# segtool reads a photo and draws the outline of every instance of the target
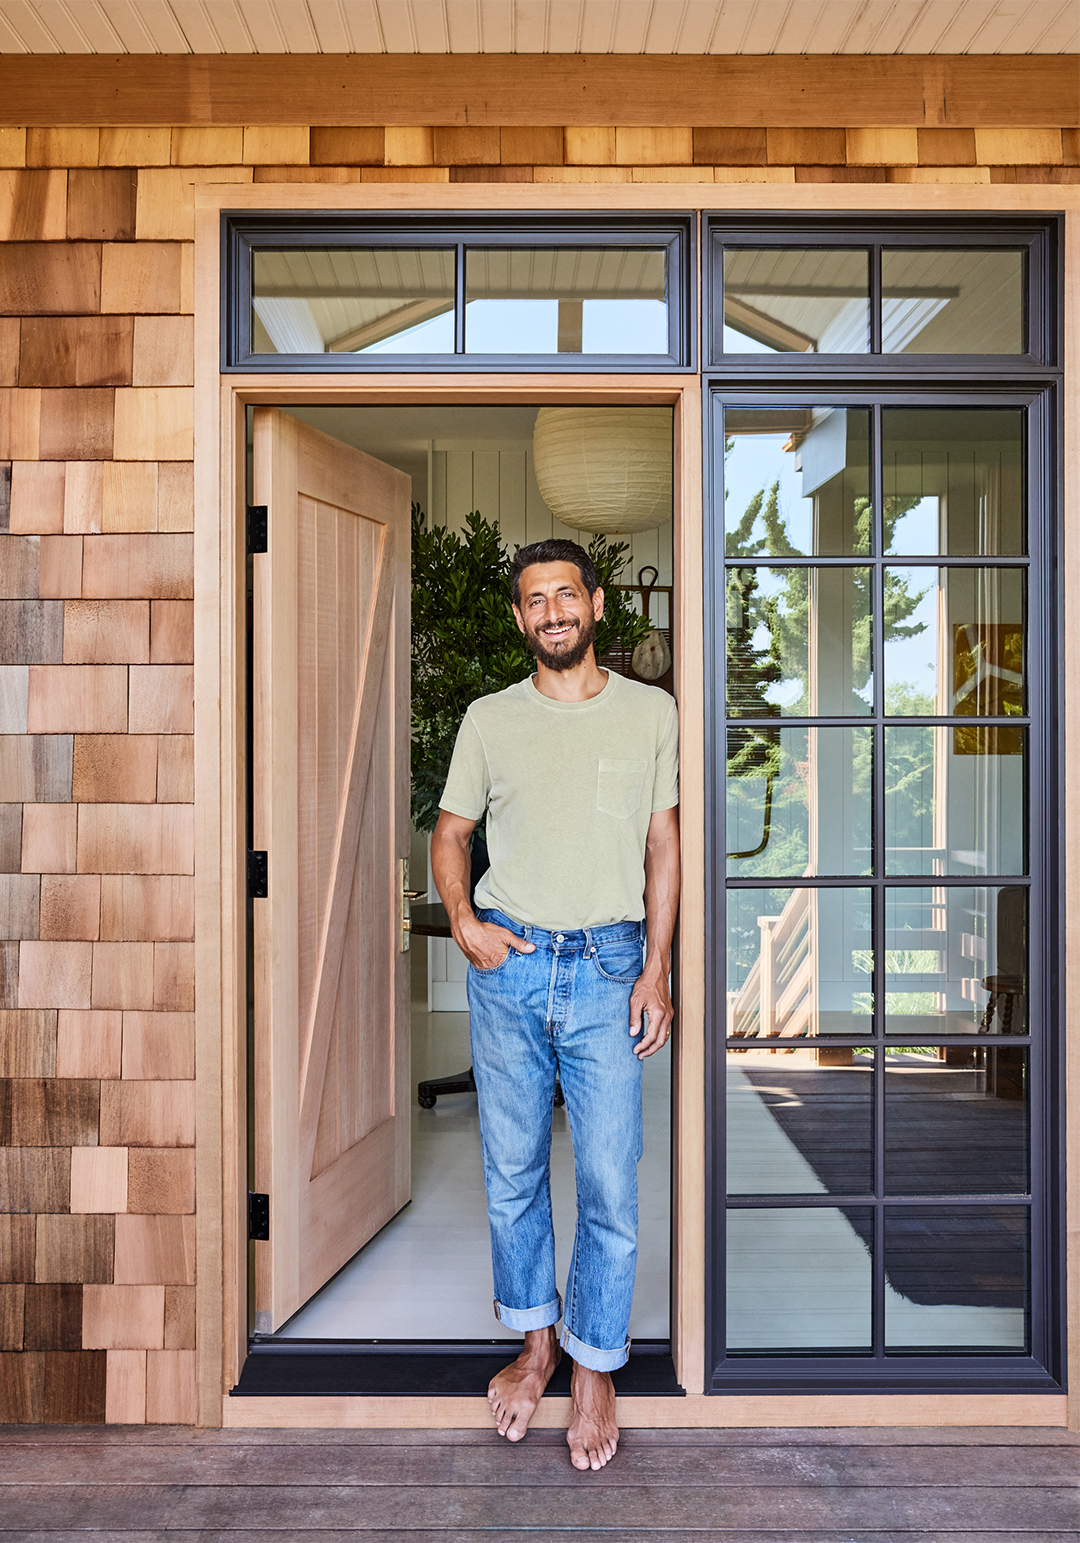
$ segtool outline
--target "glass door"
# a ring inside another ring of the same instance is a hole
[[[1047,1387],[1053,1323],[1046,1309],[1046,1068],[1053,1023],[1044,830],[1053,778],[1044,717],[1050,682],[1043,399],[1036,393],[720,390],[712,392],[714,738],[714,998],[713,1387]]]

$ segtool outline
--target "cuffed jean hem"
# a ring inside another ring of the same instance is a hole
[[[562,1304],[557,1296],[553,1301],[538,1307],[522,1309],[513,1309],[502,1303],[496,1298],[493,1303],[496,1318],[501,1324],[518,1332],[523,1332],[542,1329],[557,1324],[562,1314]]]
[[[609,1372],[621,1368],[628,1361],[630,1346],[629,1337],[622,1348],[611,1350],[598,1349],[584,1343],[564,1326],[560,1341],[561,1345],[576,1363],[588,1369],[600,1372]]]

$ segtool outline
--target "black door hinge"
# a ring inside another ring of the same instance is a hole
[[[250,898],[268,898],[268,855],[266,851],[260,850],[248,850],[248,892]]]
[[[269,1195],[264,1193],[248,1192],[248,1240],[261,1241],[269,1241],[270,1233],[270,1204]]]
[[[247,506],[247,549],[250,554],[268,553],[268,506],[264,505]]]

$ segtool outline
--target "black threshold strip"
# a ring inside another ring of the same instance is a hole
[[[515,1357],[522,1346],[516,1342],[374,1344],[351,1342],[255,1340],[251,1345],[232,1397],[339,1395],[366,1396],[484,1396],[492,1376]],[[686,1396],[677,1381],[669,1341],[633,1343],[628,1364],[612,1374],[617,1395]],[[565,1354],[544,1395],[569,1397],[571,1360]]]

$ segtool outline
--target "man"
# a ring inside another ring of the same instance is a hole
[[[637,1246],[636,1165],[642,1154],[641,1063],[667,1043],[673,1014],[669,991],[670,948],[678,901],[677,715],[670,695],[598,668],[593,643],[605,600],[589,555],[574,542],[550,539],[518,550],[510,572],[514,615],[537,661],[536,676],[472,704],[460,728],[432,845],[433,874],[457,943],[467,956],[470,1027],[492,1245],[496,1317],[524,1336],[524,1350],[490,1385],[488,1395],[500,1434],[519,1441],[562,1354],[554,1329],[563,1313],[555,1281],[549,1169],[553,1096],[558,1072],[574,1138],[578,1217],[561,1344],[574,1360],[569,1448],[576,1468],[598,1470],[613,1457],[618,1439],[611,1371],[626,1363]],[[476,822],[486,815],[490,868],[476,887],[476,913],[469,899],[469,844]]]

